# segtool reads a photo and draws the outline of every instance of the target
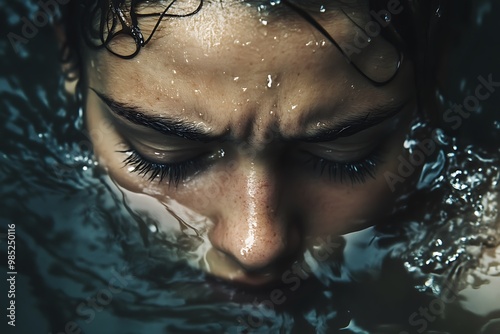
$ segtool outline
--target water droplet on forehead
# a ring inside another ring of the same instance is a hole
[[[273,81],[271,74],[268,74],[267,77],[267,87],[270,88],[272,87]]]

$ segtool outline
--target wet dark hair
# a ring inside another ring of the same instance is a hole
[[[446,14],[450,1],[440,0],[367,0],[371,14],[383,11],[396,2],[401,5],[402,11],[388,20],[386,26],[381,28],[380,35],[392,44],[399,53],[394,73],[389,79],[376,80],[368,76],[358,67],[329,33],[316,21],[314,13],[320,14],[320,4],[328,2],[315,0],[240,0],[251,5],[258,6],[259,10],[285,12],[298,14],[326,37],[331,43],[335,45],[353,67],[363,76],[377,86],[383,85],[391,81],[397,74],[404,57],[412,59],[415,64],[416,84],[419,89],[419,102],[429,98],[434,92],[437,54],[442,43],[440,30],[446,18]],[[68,50],[78,50],[78,46],[74,42],[82,39],[89,46],[96,49],[104,48],[119,57],[128,59],[136,56],[151,40],[162,20],[196,15],[209,0],[198,0],[198,6],[183,13],[171,13],[171,9],[179,0],[165,1],[165,6],[162,12],[138,13],[137,8],[157,5],[160,0],[73,0],[65,17],[67,30],[68,41],[73,44],[68,46]],[[132,42],[131,53],[121,54],[114,51],[112,47],[114,39],[128,37]],[[143,35],[139,21],[143,17],[156,18],[156,23],[148,36]],[[335,3],[340,8],[353,8],[366,0],[329,0],[329,4]],[[76,25],[74,18],[79,18]],[[357,27],[363,29],[352,20]]]

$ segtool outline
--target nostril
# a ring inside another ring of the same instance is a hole
[[[289,253],[284,253],[270,261],[266,263],[243,263],[238,260],[238,263],[244,270],[247,275],[252,276],[276,276],[280,277],[284,270],[290,267],[297,258],[299,254],[296,252],[287,252]]]

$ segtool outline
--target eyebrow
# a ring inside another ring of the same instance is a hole
[[[366,114],[350,117],[343,120],[334,126],[325,129],[321,129],[312,134],[308,134],[303,136],[293,137],[292,140],[307,142],[323,142],[332,141],[339,138],[352,136],[362,131],[366,130],[394,117],[402,111],[407,104],[407,101],[400,104],[396,104],[385,106],[372,107]]]
[[[194,141],[206,143],[220,141],[224,141],[230,138],[228,134],[216,135],[211,132],[194,125],[191,123],[177,119],[163,116],[161,117],[148,115],[139,107],[116,101],[102,93],[99,92],[92,88],[91,88],[98,96],[109,108],[114,114],[127,120],[137,125],[144,126],[157,131],[167,136],[174,136]]]
[[[228,133],[220,134],[216,134],[196,126],[191,123],[177,119],[163,116],[161,117],[148,115],[139,107],[116,101],[102,93],[91,88],[108,107],[116,115],[138,125],[147,127],[157,131],[167,136],[174,136],[194,141],[204,142],[203,143],[227,141],[231,139]],[[321,129],[312,134],[297,136],[286,138],[287,141],[318,142],[332,141],[342,137],[347,137],[368,129],[380,123],[393,117],[401,111],[405,106],[406,102],[399,105],[391,105],[383,107],[376,107],[372,108],[364,115],[347,118],[340,123],[326,129]]]

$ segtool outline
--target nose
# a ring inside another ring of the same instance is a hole
[[[247,273],[269,273],[275,271],[282,266],[295,255],[301,243],[298,226],[291,220],[286,203],[283,202],[283,185],[267,168],[254,164],[238,168],[231,177],[232,183],[224,188],[223,197],[219,202],[216,223],[209,236],[213,247],[234,263],[238,270]]]

